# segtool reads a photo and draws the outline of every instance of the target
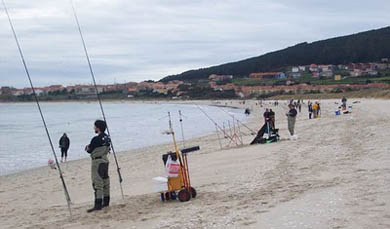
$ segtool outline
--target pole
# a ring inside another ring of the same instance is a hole
[[[222,145],[220,137],[218,128],[216,124],[215,124],[217,136],[219,141],[220,149],[224,148],[222,146]]]
[[[199,105],[195,104],[202,113],[205,114],[206,117],[212,122],[216,125],[219,130],[222,130],[222,128],[208,115],[202,108],[201,109]],[[231,136],[227,135],[225,136],[230,139],[232,142],[233,140],[233,138]]]
[[[98,90],[97,86],[96,81],[92,67],[87,49],[85,41],[82,33],[80,24],[72,0],[70,0],[74,16],[78,29],[79,33],[83,46],[85,54],[88,64],[90,72],[95,89],[96,94],[100,107],[103,118],[106,123],[107,127],[107,133],[110,138],[110,132],[108,126],[108,125],[105,114],[103,108],[100,96]],[[119,165],[112,140],[111,138],[111,147],[114,157],[115,163],[117,168],[117,172],[119,180],[120,187],[122,199],[124,200],[123,188],[122,186],[123,178],[122,178]]]
[[[7,16],[18,50],[24,67],[25,72],[28,78],[36,103],[47,135],[52,151],[58,170],[67,203],[68,209],[70,216],[70,218],[72,218],[72,214],[70,205],[71,201],[69,193],[65,182],[61,168],[57,158],[51,138],[47,127],[45,119],[43,115],[35,89],[33,85],[23,53],[17,37],[16,32],[12,23],[12,21],[7,8],[4,0],[2,0],[3,6]]]
[[[182,121],[183,122],[181,110],[179,110],[180,125],[181,126],[182,140],[183,148],[185,148],[185,141],[184,134],[183,125]]]
[[[237,121],[241,123],[241,125],[242,125],[251,132],[252,135],[256,134],[256,132],[245,124],[239,120]],[[222,108],[221,107],[217,107],[227,114],[232,117],[234,115],[232,115],[228,112]]]

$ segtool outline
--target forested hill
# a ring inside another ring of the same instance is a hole
[[[177,75],[173,75],[165,77],[161,81],[178,80],[188,80],[207,79],[209,75],[213,74],[232,75],[235,77],[246,76],[253,72],[284,71],[286,67],[299,65],[318,64],[342,64],[377,61],[386,57],[390,57],[390,27],[386,27],[380,29],[363,32],[351,35],[334,38],[310,43],[305,42],[288,48],[263,55],[239,61],[201,69],[187,71]]]

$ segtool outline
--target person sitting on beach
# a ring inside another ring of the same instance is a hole
[[[109,137],[105,132],[107,127],[106,122],[101,120],[97,120],[94,124],[94,129],[97,136],[93,137],[89,145],[85,146],[85,150],[90,154],[92,161],[91,173],[92,177],[92,184],[95,194],[95,198],[94,207],[86,211],[89,213],[103,208],[109,206],[110,198],[110,190],[109,169],[109,165],[108,154],[110,150],[110,145],[111,141]]]
[[[291,136],[294,136],[295,123],[296,121],[297,111],[294,106],[295,105],[289,104],[289,109],[290,109],[288,113],[286,113],[286,115],[288,119],[288,129],[290,133]]]
[[[60,138],[59,142],[59,146],[61,150],[61,162],[66,162],[67,158],[67,153],[70,145],[70,141],[69,138],[68,138],[66,133],[65,132],[61,138]]]

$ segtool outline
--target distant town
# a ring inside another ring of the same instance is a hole
[[[354,90],[362,90],[368,88],[390,89],[390,65],[389,58],[384,58],[377,62],[367,63],[352,63],[345,65],[320,65],[314,64],[298,66],[291,66],[280,72],[256,72],[252,73],[247,76],[240,76],[212,74],[202,80],[188,81],[173,80],[168,82],[152,81],[151,80],[138,83],[134,82],[119,84],[97,85],[97,92],[104,98],[158,98],[181,99],[216,98],[265,98],[276,95],[285,94],[339,93]],[[94,98],[96,95],[95,87],[92,85],[75,85],[69,86],[57,85],[35,88],[36,94],[44,100],[52,100],[83,99]],[[18,89],[11,86],[2,86],[0,90],[0,99],[3,101],[31,101],[33,92],[31,88]]]

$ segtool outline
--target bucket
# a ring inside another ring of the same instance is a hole
[[[152,188],[153,192],[164,192],[168,190],[168,183],[167,185],[168,179],[165,177],[154,177],[153,180],[153,184]]]

